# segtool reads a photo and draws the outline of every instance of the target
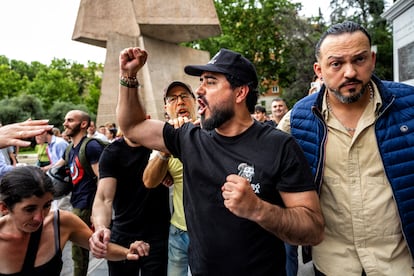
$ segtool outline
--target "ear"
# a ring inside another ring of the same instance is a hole
[[[315,75],[316,75],[320,78],[322,78],[321,66],[320,65],[318,62],[315,62],[313,66],[314,71]]]
[[[87,129],[88,127],[87,128],[88,122],[86,121],[82,121],[81,124],[81,128],[83,129]]]
[[[372,60],[372,71],[373,73],[375,69],[376,59],[376,52],[372,51],[372,58],[371,56]]]
[[[249,92],[249,86],[247,85],[242,85],[244,86],[237,87],[236,90],[236,103],[240,103],[244,101],[245,101],[246,98]]]
[[[4,215],[8,214],[9,211],[6,205],[3,201],[0,201],[0,212],[3,216]]]

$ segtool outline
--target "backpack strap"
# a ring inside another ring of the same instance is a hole
[[[78,157],[81,165],[89,176],[96,177],[96,176],[86,156],[86,148],[87,144],[94,138],[87,137],[85,138],[84,138],[80,147],[79,153]]]
[[[37,253],[39,245],[41,235],[43,227],[43,223],[41,225],[38,230],[37,230],[31,234],[25,258],[23,265],[22,271],[22,275],[31,275],[31,273],[34,267],[35,260]]]
[[[68,146],[66,147],[65,152],[64,159],[66,164],[64,165],[68,165],[69,163],[69,154],[71,150],[73,147],[73,142],[70,142]]]
[[[86,147],[88,143],[92,140],[99,140],[94,138],[88,137],[86,137],[82,142],[81,147],[80,145],[79,155],[78,157],[81,164],[87,174],[92,177],[95,178],[96,176],[91,166],[91,165],[86,156]]]
[[[99,139],[91,137],[84,137],[82,141],[80,147],[78,155],[79,160],[81,165],[87,174],[92,177],[95,178],[97,177],[94,172],[89,161],[88,160],[86,154],[86,147],[88,143],[92,140],[96,141],[104,147],[106,147],[109,143],[103,141]],[[69,153],[70,151],[73,147],[73,142],[71,142],[66,149],[65,154],[65,160],[68,165],[69,161]]]
[[[60,248],[60,216],[59,209],[56,209],[54,212],[54,218],[53,220],[54,230],[55,246],[56,252],[59,252]]]
[[[104,149],[105,147],[110,144],[106,142],[101,140],[101,139],[90,137],[86,137],[82,142],[79,152],[79,160],[86,173],[95,178],[97,177],[94,172],[88,159],[87,160],[86,151],[86,147],[89,142],[93,140],[97,141]]]

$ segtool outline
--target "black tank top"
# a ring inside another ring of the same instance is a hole
[[[60,229],[59,210],[56,210],[54,216],[54,223],[53,221],[54,228],[55,248],[56,254],[46,263],[37,267],[33,267],[30,271],[14,273],[12,274],[4,274],[0,273],[0,276],[55,276],[59,276],[62,269],[63,262],[62,261],[62,252],[60,246]],[[38,252],[34,252],[35,255]]]

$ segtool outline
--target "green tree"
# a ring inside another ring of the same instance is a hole
[[[31,95],[22,95],[10,98],[6,98],[0,101],[1,110],[0,115],[0,120],[3,124],[7,124],[25,120],[30,119],[40,119],[45,118],[44,110],[42,106],[42,102],[38,99]]]
[[[217,52],[220,48],[228,48],[241,53],[247,58],[253,61],[256,67],[259,78],[262,82],[262,91],[268,89],[271,81],[278,81],[283,87],[290,81],[287,77],[291,72],[286,72],[285,59],[285,53],[289,45],[292,30],[288,30],[285,26],[296,26],[301,23],[297,16],[297,9],[301,4],[294,4],[287,0],[216,0],[215,4],[222,30],[222,35],[216,37],[190,42],[185,45],[209,51],[212,55]]]
[[[3,121],[14,122],[21,118],[25,119],[28,116],[34,116],[39,117],[42,112],[36,113],[32,110],[27,114],[25,107],[28,103],[23,101],[23,99],[36,99],[32,101],[37,104],[36,110],[42,111],[48,110],[47,116],[57,117],[56,122],[62,120],[64,116],[55,115],[52,111],[55,110],[57,115],[60,111],[53,108],[57,103],[66,103],[72,109],[79,108],[88,112],[92,117],[96,115],[100,95],[101,79],[104,65],[89,61],[87,66],[76,63],[72,63],[64,59],[54,59],[49,66],[37,62],[33,62],[29,64],[22,61],[8,59],[4,56],[0,56],[0,99],[2,103],[0,110],[2,115]]]
[[[302,19],[302,23],[297,25],[296,34],[292,31],[292,37],[289,42],[289,46],[286,51],[286,59],[285,66],[287,82],[284,90],[283,97],[287,101],[288,106],[292,107],[296,101],[307,95],[310,87],[310,83],[314,77],[313,65],[316,61],[315,52],[314,48],[321,35],[326,28],[326,24],[321,13],[317,17]]]
[[[67,75],[65,71],[60,70],[52,68],[46,71],[42,71],[38,73],[34,79],[29,85],[27,92],[28,94],[33,95],[41,99],[43,102],[45,109],[49,109],[53,103],[59,100],[64,101],[71,102],[77,104],[81,103],[81,98],[78,93],[78,86],[76,82],[71,79],[66,77]]]
[[[261,82],[261,91],[267,90],[273,81],[278,81],[283,96],[291,107],[299,99],[306,95],[313,76],[313,63],[315,62],[314,47],[321,35],[327,28],[328,23],[324,21],[325,16],[320,11],[318,16],[310,18],[299,18],[297,11],[302,8],[300,3],[292,3],[287,0],[215,0],[216,9],[220,22],[222,34],[216,37],[184,43],[186,46],[209,51],[212,56],[221,48],[228,48],[239,52],[254,62]],[[353,20],[366,26],[372,35],[373,43],[377,45],[378,51],[376,72],[381,78],[392,79],[392,41],[388,25],[380,16],[384,8],[384,0],[331,0],[331,7],[333,11],[331,18],[332,23],[348,20]]]
[[[8,98],[17,96],[23,90],[27,88],[29,81],[26,77],[21,75],[10,66],[9,60],[5,56],[1,56],[0,63],[0,99]]]

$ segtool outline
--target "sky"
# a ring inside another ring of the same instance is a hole
[[[72,36],[79,8],[80,0],[0,0],[0,10],[2,14],[0,17],[0,55],[3,55],[10,59],[22,60],[29,63],[33,61],[38,61],[44,64],[49,64],[54,58],[65,59],[83,64],[87,64],[88,60],[104,64],[106,51],[102,48],[84,43],[72,40]],[[309,16],[314,15],[318,15],[318,8],[321,7],[323,13],[327,15],[330,0],[292,0],[293,3],[301,2],[305,8],[299,14]]]

